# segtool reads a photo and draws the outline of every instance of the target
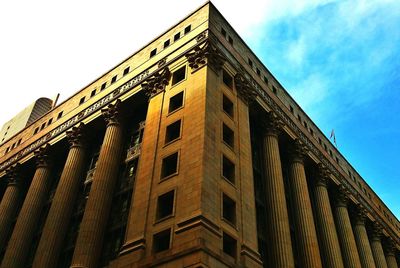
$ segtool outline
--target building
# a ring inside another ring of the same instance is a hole
[[[294,267],[399,267],[400,223],[380,199],[322,133],[246,45],[212,4],[208,2],[147,45],[8,140],[0,148],[0,231],[1,267]],[[20,144],[10,150],[5,149],[21,138]],[[52,122],[42,129],[42,123]]]

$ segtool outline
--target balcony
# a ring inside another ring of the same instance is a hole
[[[128,148],[126,157],[125,162],[128,162],[136,158],[140,155],[141,151],[141,144],[137,144],[133,146],[129,148]]]

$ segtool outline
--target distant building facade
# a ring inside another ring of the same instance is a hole
[[[0,268],[26,267],[277,267],[398,267],[400,243],[400,223],[381,200],[330,142],[253,53],[212,4],[208,2],[137,52],[12,137],[0,147]],[[20,144],[7,150],[18,139]]]

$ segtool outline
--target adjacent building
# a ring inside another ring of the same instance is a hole
[[[279,83],[212,4],[208,2],[131,56],[3,143],[0,148],[0,267],[251,267],[398,267],[400,243],[400,222]],[[9,146],[20,140],[15,147]]]

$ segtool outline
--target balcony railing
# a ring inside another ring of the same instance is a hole
[[[135,158],[139,156],[141,152],[141,144],[138,144],[133,146],[129,148],[128,148],[126,157],[125,162],[128,162]]]

